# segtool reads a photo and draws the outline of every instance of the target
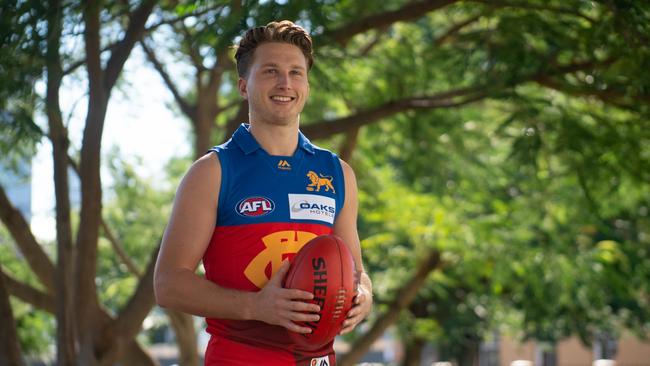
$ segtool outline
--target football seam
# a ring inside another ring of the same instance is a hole
[[[339,288],[337,292],[335,297],[334,308],[332,319],[335,324],[337,323],[340,316],[344,307],[345,297],[344,277],[345,273],[344,274],[343,258],[342,254],[341,245],[344,245],[338,237],[336,239],[338,258],[340,274],[338,286]]]

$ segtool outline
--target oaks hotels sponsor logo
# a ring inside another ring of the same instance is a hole
[[[306,194],[289,194],[290,218],[300,220],[311,220],[328,222],[328,223],[333,224],[336,211],[336,201],[332,198],[318,195]]]
[[[272,200],[264,197],[258,196],[253,197],[249,197],[242,200],[237,204],[236,209],[237,213],[243,216],[250,217],[256,217],[263,216],[270,213],[274,210],[275,206]]]

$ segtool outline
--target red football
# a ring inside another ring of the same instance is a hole
[[[351,309],[357,284],[354,260],[349,248],[345,245],[341,239],[333,235],[322,235],[313,239],[303,246],[293,259],[288,272],[285,278],[284,287],[304,290],[315,294],[311,302],[320,306],[320,320],[316,322],[297,322],[302,326],[312,328],[312,333],[306,334],[301,334],[289,331],[289,335],[294,342],[308,349],[317,349],[334,339],[341,329],[347,313]]]

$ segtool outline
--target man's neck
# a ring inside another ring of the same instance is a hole
[[[298,140],[298,123],[285,126],[279,125],[272,125],[264,123],[255,123],[251,122],[250,131],[253,136],[260,145],[269,155],[276,156],[292,156],[297,148]]]

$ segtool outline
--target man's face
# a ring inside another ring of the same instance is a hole
[[[265,43],[257,47],[254,53],[247,77],[239,79],[239,92],[249,103],[250,120],[256,123],[268,123],[276,125],[287,125],[298,123],[300,114],[306,102],[309,92],[309,88],[306,59],[299,48],[291,44],[275,42],[271,43]]]

